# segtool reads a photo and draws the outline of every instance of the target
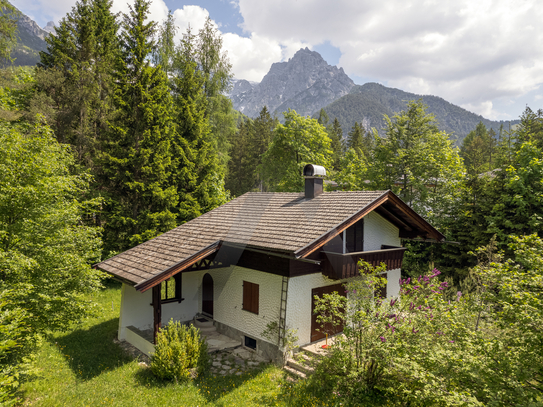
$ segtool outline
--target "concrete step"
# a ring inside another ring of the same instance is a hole
[[[298,357],[299,358],[293,359],[295,358],[291,358],[287,360],[287,366],[288,366],[305,374],[305,375],[309,375],[313,373],[314,371],[314,367],[313,367],[311,362],[308,361]]]
[[[302,372],[287,365],[286,364],[283,368],[287,373],[288,375],[296,380],[303,379],[304,379],[308,376],[306,374]]]
[[[203,317],[196,317],[192,320],[192,324],[198,328],[202,329],[203,328],[215,328],[213,322],[214,321]]]
[[[207,327],[197,327],[200,331],[202,334],[206,334],[214,332],[216,332],[216,327],[214,326],[208,327],[210,326],[205,326]]]
[[[293,355],[293,357],[288,359],[284,369],[290,376],[297,380],[304,378],[314,373],[316,364],[319,362],[321,355],[318,355],[311,352],[306,351],[302,349],[301,351]]]

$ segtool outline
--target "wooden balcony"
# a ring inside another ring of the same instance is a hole
[[[401,248],[395,248],[372,251],[356,252],[344,254],[328,252],[322,252],[322,274],[332,279],[338,280],[358,276],[359,274],[357,263],[361,259],[376,267],[382,263],[386,263],[386,271],[401,268],[404,254],[406,248]]]

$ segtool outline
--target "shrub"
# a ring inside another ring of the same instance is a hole
[[[155,348],[155,352],[151,357],[151,370],[158,377],[165,379],[172,379],[176,381],[181,381],[188,380],[192,374],[202,374],[208,367],[209,361],[205,339],[200,336],[199,329],[191,325],[188,327],[172,320],[165,327],[161,329],[157,335]]]

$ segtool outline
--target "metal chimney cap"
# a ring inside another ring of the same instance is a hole
[[[305,177],[323,176],[322,177],[326,176],[326,169],[322,166],[311,164],[306,164],[303,170],[303,174],[304,176]]]

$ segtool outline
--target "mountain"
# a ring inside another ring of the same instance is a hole
[[[324,108],[330,119],[337,117],[345,135],[353,127],[355,122],[362,123],[365,129],[373,127],[380,131],[386,126],[382,115],[387,114],[390,118],[396,113],[406,108],[408,101],[421,99],[428,107],[428,112],[434,114],[440,129],[452,134],[452,138],[458,145],[468,133],[473,130],[479,122],[483,122],[487,128],[493,128],[498,134],[501,124],[506,130],[520,121],[492,121],[448,102],[440,97],[427,95],[419,95],[388,87],[375,83],[365,83],[367,84],[354,86],[348,94],[336,100]]]
[[[348,94],[354,83],[345,73],[342,68],[329,65],[318,53],[305,48],[300,50],[290,59],[286,62],[274,63],[269,71],[260,83],[256,84],[245,80],[236,81],[229,96],[233,102],[235,109],[250,117],[256,117],[264,106],[267,106],[269,111],[278,115],[290,108],[302,115],[311,115],[340,97]]]
[[[30,18],[19,11],[19,18],[17,22],[17,37],[17,44],[10,55],[14,60],[13,65],[17,66],[32,65],[36,65],[39,60],[39,51],[45,50],[47,45],[44,39],[49,32],[39,27],[37,23]],[[49,22],[46,28],[51,29]]]

